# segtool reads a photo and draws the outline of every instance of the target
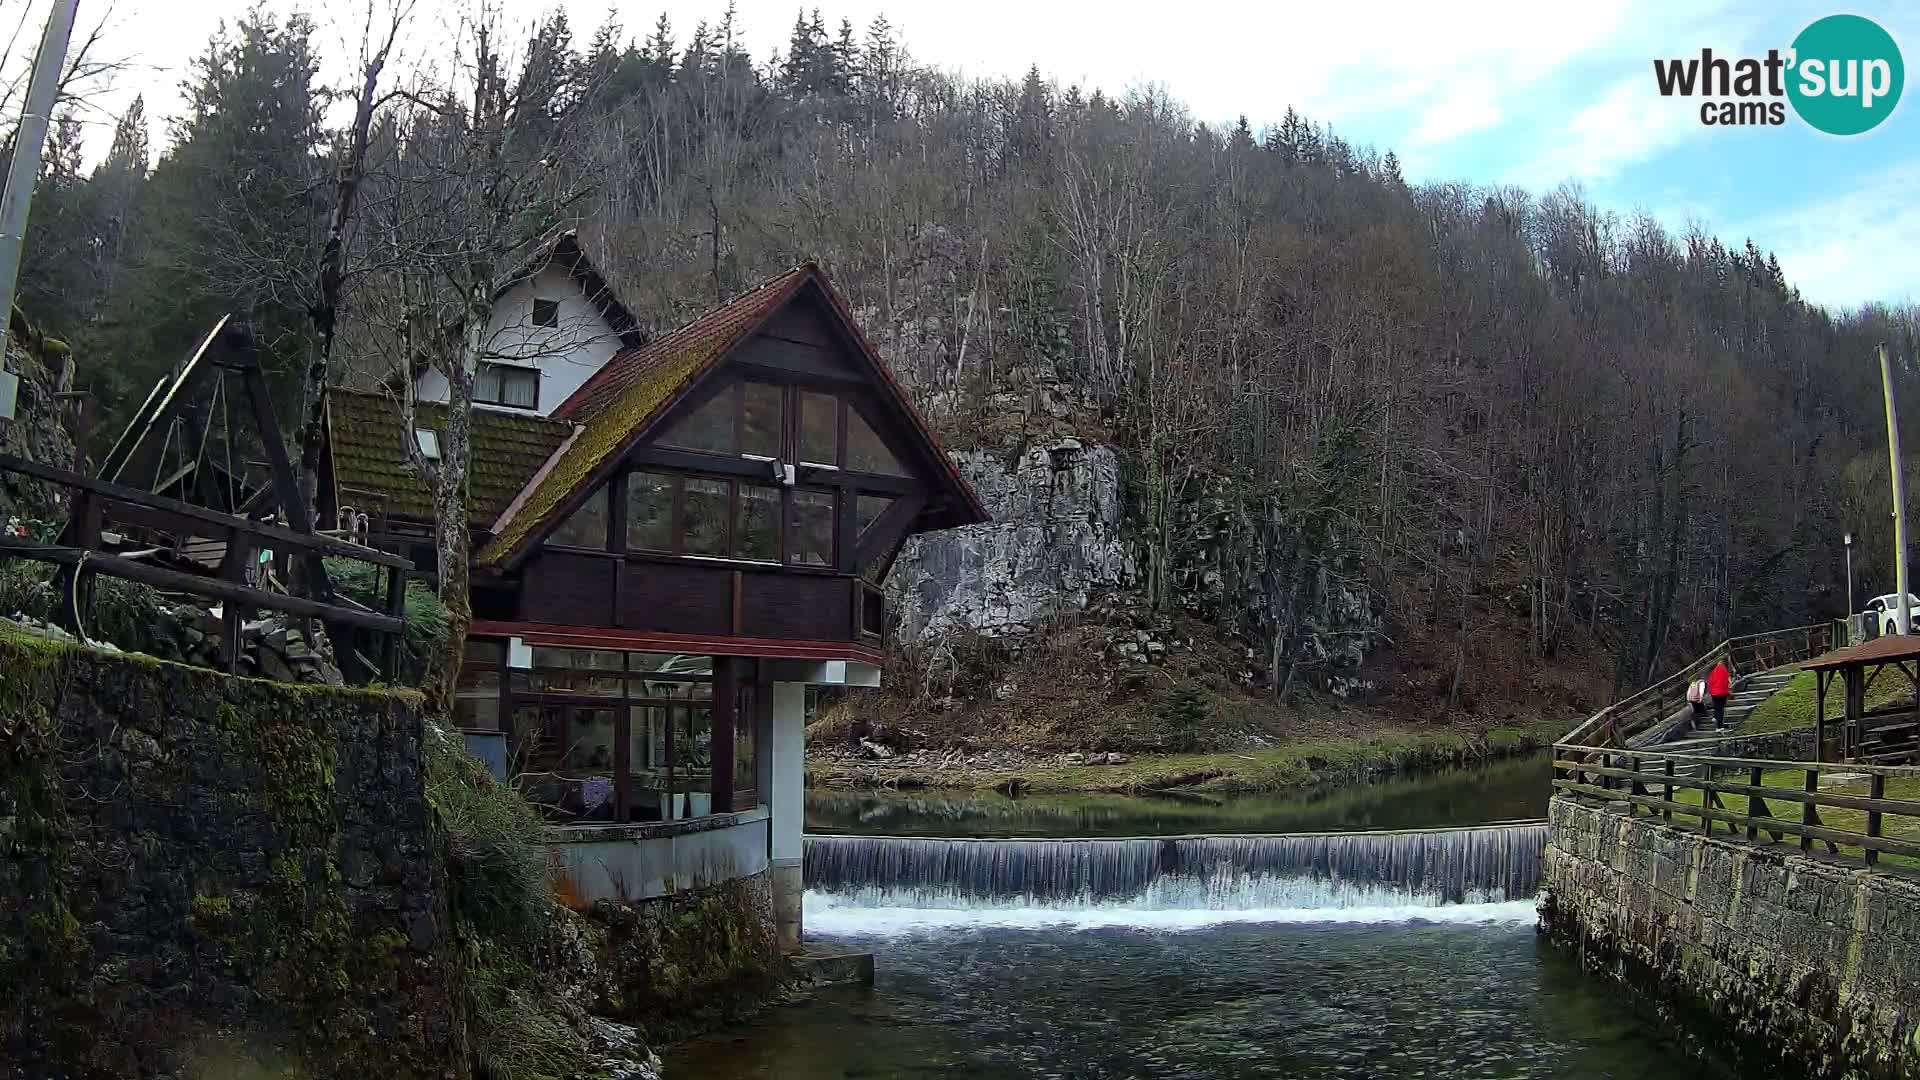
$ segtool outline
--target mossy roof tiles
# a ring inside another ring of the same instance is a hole
[[[334,477],[341,503],[367,511],[383,510],[390,515],[429,520],[435,516],[430,492],[403,452],[405,433],[398,402],[383,393],[335,387],[329,391],[329,419]],[[473,523],[486,526],[505,509],[573,430],[569,423],[538,416],[478,408],[473,412],[471,465],[469,475],[469,509]],[[415,425],[434,429],[445,440],[445,405],[419,403]]]
[[[619,353],[556,409],[555,415],[581,425],[581,432],[496,525],[496,536],[477,554],[476,561],[483,564],[503,563],[583,485],[630,445],[685,388],[756,327],[814,272],[810,264],[785,272],[651,343]]]

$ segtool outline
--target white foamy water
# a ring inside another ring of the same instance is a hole
[[[1376,905],[1364,904],[1320,907],[1162,908],[1134,906],[1123,903],[1049,907],[985,904],[944,907],[889,905],[884,895],[849,896],[809,890],[803,899],[807,931],[839,936],[892,936],[942,929],[1092,929],[1123,928],[1166,931],[1196,930],[1231,924],[1328,925],[1429,923],[1520,926],[1531,924],[1537,916],[1532,901],[1446,904],[1431,900]]]

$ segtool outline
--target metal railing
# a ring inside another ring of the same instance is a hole
[[[1834,621],[1727,639],[1695,660],[1661,680],[1595,713],[1567,734],[1556,744],[1577,747],[1614,743],[1621,744],[1663,720],[1685,703],[1688,684],[1705,676],[1717,663],[1725,661],[1737,678],[1808,660],[1829,650],[1847,639]]]
[[[1705,835],[1714,835],[1716,825],[1724,826],[1724,836],[1754,843],[1782,843],[1793,836],[1804,853],[1820,842],[1829,854],[1878,866],[1883,855],[1920,861],[1920,800],[1888,795],[1889,784],[1903,791],[1920,791],[1920,766],[1882,766],[1781,761],[1653,752],[1609,747],[1556,745],[1554,792],[1592,805],[1623,806],[1628,816],[1659,817],[1666,823],[1692,818]],[[1823,777],[1829,785],[1864,784],[1864,795],[1823,789]]]

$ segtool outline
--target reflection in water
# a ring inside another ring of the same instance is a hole
[[[1155,796],[1093,795],[1007,797],[991,792],[922,791],[909,793],[808,789],[806,804],[808,832],[915,836],[1121,836],[1371,830],[1464,826],[1545,816],[1551,785],[1550,757],[1539,755],[1469,768],[1318,791],[1223,796],[1205,803]]]
[[[1480,1077],[1632,1080],[1694,1075],[1698,1069],[1562,958],[1537,943],[1526,904],[1464,905],[1429,913],[1451,921],[1414,921],[1402,913],[1378,913],[1366,922],[1219,924],[1180,933],[1126,923],[1090,929],[997,917],[954,925],[899,924],[849,911],[828,919],[810,897],[809,922],[837,928],[820,946],[875,950],[879,976],[875,989],[832,991],[807,1004],[768,1011],[753,1025],[678,1048],[667,1057],[667,1076],[711,1080],[819,1080],[853,1078],[1173,1077],[1188,1080],[1318,1077]]]

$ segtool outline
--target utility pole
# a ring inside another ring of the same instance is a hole
[[[3,197],[0,197],[0,314],[10,322],[32,196],[69,41],[75,20],[78,0],[55,0],[34,62],[24,109],[17,130]]]
[[[1890,456],[1890,475],[1894,529],[1897,604],[1896,621],[1898,632],[1903,635],[1912,632],[1908,565],[1904,519],[1904,492],[1902,463],[1891,365],[1884,342],[1877,348],[1882,378]]]

